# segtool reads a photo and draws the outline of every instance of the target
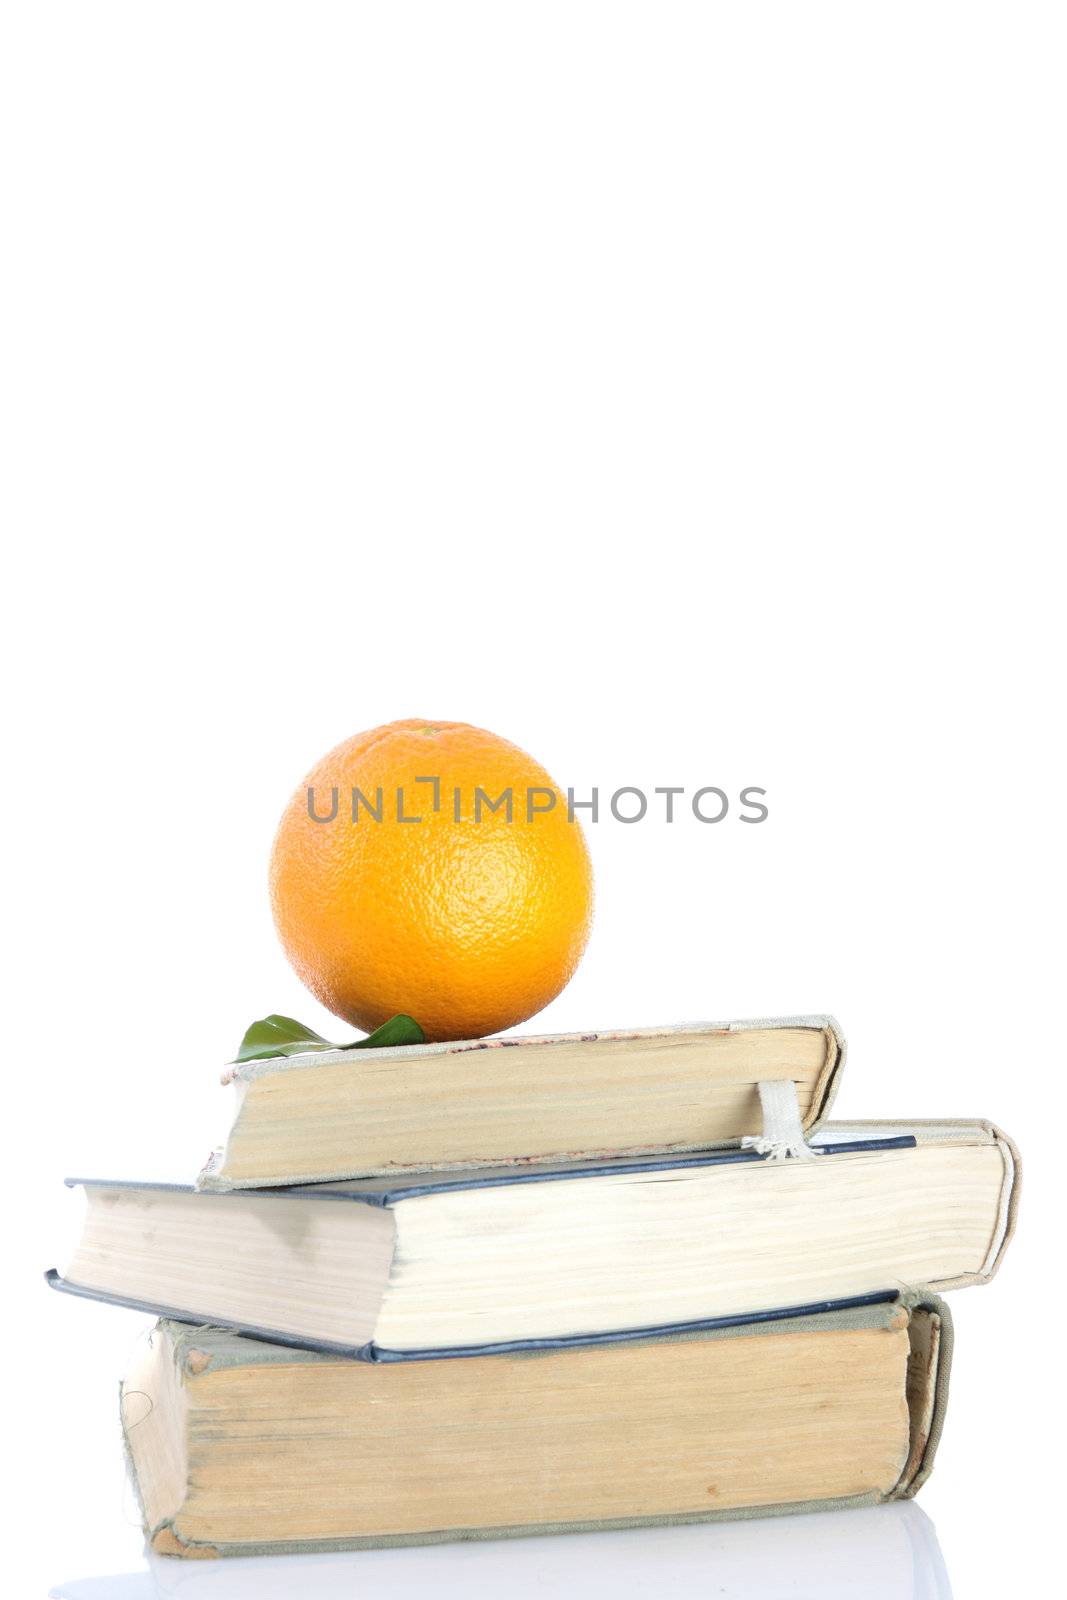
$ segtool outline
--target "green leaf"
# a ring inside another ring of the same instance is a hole
[[[293,1019],[275,1013],[254,1022],[246,1031],[236,1058],[236,1062],[293,1054],[311,1048],[316,1049],[333,1048],[320,1036]]]
[[[343,1048],[379,1048],[407,1046],[426,1042],[424,1033],[419,1024],[407,1014],[396,1014],[367,1037]]]
[[[395,1047],[423,1043],[425,1039],[422,1029],[409,1015],[397,1014],[367,1037],[344,1045],[337,1045],[326,1040],[294,1019],[277,1014],[253,1022],[245,1033],[234,1064],[318,1051]]]

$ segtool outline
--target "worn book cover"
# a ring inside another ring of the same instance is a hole
[[[928,1297],[744,1327],[678,1334],[612,1344],[377,1367],[245,1338],[220,1330],[162,1322],[143,1343],[121,1391],[123,1429],[149,1541],[156,1552],[198,1558],[477,1539],[708,1520],[829,1507],[870,1505],[912,1495],[930,1471],[945,1411],[951,1335],[947,1309]]]
[[[231,1065],[223,1079],[236,1091],[237,1110],[225,1147],[213,1155],[198,1182],[206,1189],[220,1190],[510,1163],[529,1165],[586,1157],[690,1151],[728,1146],[762,1131],[759,1082],[776,1081],[794,1084],[804,1132],[812,1134],[829,1112],[845,1057],[845,1043],[832,1017],[808,1016],[747,1022],[680,1024],[671,1027],[527,1037],[513,1036],[389,1049],[331,1050]]]
[[[803,1600],[953,1600],[933,1525],[914,1499],[824,1513],[820,1516],[788,1515],[753,1522],[743,1519],[657,1529],[604,1531],[551,1541],[515,1539],[415,1548],[289,1554],[266,1562],[254,1558],[182,1562],[147,1552],[147,1570],[67,1581],[52,1590],[50,1600],[208,1600],[352,1600],[365,1596],[387,1596],[389,1600],[423,1600],[430,1590],[438,1600],[507,1595],[508,1600],[545,1600],[549,1596],[585,1596],[601,1600],[612,1587],[606,1575],[612,1568],[626,1575],[622,1590],[627,1600],[658,1600],[665,1594],[732,1600],[762,1600],[787,1594]]]

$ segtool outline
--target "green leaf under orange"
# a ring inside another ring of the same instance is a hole
[[[395,1015],[366,1037],[346,1044],[336,1044],[326,1040],[294,1019],[276,1013],[252,1023],[245,1033],[234,1064],[320,1051],[401,1047],[426,1042],[420,1025],[404,1013]]]

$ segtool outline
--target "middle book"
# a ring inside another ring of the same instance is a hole
[[[816,1159],[775,1161],[748,1151],[576,1163],[538,1170],[505,1168],[214,1194],[176,1186],[67,1180],[84,1186],[88,1206],[81,1241],[54,1287],[184,1320],[222,1325],[264,1338],[375,1360],[406,1360],[608,1339],[636,1332],[724,1324],[893,1297],[903,1289],[942,1290],[990,1278],[1011,1235],[1017,1165],[1011,1142],[988,1122],[826,1124],[813,1140]]]

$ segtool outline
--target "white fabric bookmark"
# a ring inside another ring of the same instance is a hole
[[[760,1136],[744,1136],[741,1141],[742,1148],[751,1149],[773,1161],[781,1161],[790,1158],[805,1160],[815,1159],[816,1153],[807,1143],[804,1136],[795,1082],[789,1080],[765,1080],[757,1084],[763,1115],[763,1130]]]

